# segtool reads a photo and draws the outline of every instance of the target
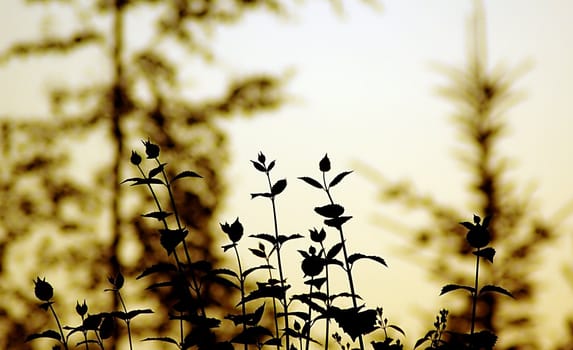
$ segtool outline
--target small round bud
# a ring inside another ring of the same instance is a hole
[[[35,285],[34,290],[35,295],[39,300],[44,301],[50,301],[53,296],[53,289],[51,285],[47,282],[45,281],[45,277],[42,281],[38,276],[37,278],[34,282]]]
[[[140,164],[142,160],[141,156],[136,152],[134,151],[132,151],[130,159],[131,163],[136,166]]]
[[[160,152],[160,149],[158,145],[152,143],[148,140],[146,141],[142,141],[145,147],[145,152],[148,159],[154,159],[158,157]]]

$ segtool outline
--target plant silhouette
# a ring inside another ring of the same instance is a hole
[[[467,190],[473,201],[472,209],[492,219],[488,223],[491,243],[503,250],[495,270],[487,265],[482,267],[496,282],[505,285],[518,300],[533,300],[538,286],[530,273],[537,263],[541,249],[547,246],[557,234],[557,224],[546,219],[535,209],[529,197],[516,191],[508,175],[508,160],[500,155],[499,145],[509,125],[503,116],[506,109],[514,100],[511,73],[503,70],[490,70],[487,65],[483,6],[480,1],[475,1],[476,7],[473,22],[472,48],[467,67],[460,69],[441,67],[452,83],[439,91],[459,107],[452,123],[457,127],[460,138],[468,146],[459,152],[461,160],[471,177]],[[412,210],[428,214],[430,221],[415,233],[414,241],[418,247],[432,248],[440,253],[429,263],[431,276],[440,280],[447,279],[462,285],[470,285],[471,281],[465,272],[471,261],[461,227],[451,224],[462,220],[463,216],[461,211],[441,201],[439,196],[420,193],[407,181],[389,182],[377,172],[370,172],[371,179],[379,185],[382,201],[399,203]],[[531,329],[535,316],[530,308],[512,306],[495,293],[486,293],[477,303],[473,292],[460,309],[450,310],[450,327],[461,331],[470,320],[477,327],[490,330],[504,339],[503,349],[529,349],[538,345]],[[411,250],[412,256],[417,256],[417,250]],[[518,335],[510,338],[506,334]]]
[[[165,170],[169,178],[176,175],[181,167],[189,167],[209,176],[202,183],[182,183],[173,188],[172,200],[187,209],[177,217],[196,237],[188,248],[199,259],[208,258],[216,264],[212,251],[213,239],[207,233],[226,189],[222,174],[228,158],[227,136],[216,121],[238,115],[251,116],[259,111],[277,108],[283,103],[282,79],[279,75],[259,74],[246,75],[231,81],[214,96],[200,100],[187,98],[183,90],[183,81],[187,79],[183,67],[195,57],[207,64],[215,62],[208,33],[212,26],[237,24],[248,13],[261,10],[282,16],[289,1],[258,0],[254,1],[230,1],[230,6],[220,7],[214,2],[168,1],[122,0],[64,1],[39,0],[29,4],[32,17],[36,7],[46,9],[55,7],[64,18],[33,18],[39,22],[73,25],[46,31],[42,37],[18,40],[0,49],[0,64],[5,70],[15,63],[41,62],[46,67],[74,66],[87,55],[86,66],[97,69],[97,77],[75,77],[82,83],[66,85],[65,77],[46,93],[48,108],[39,115],[3,115],[0,119],[0,146],[3,158],[1,219],[0,258],[10,265],[17,250],[26,249],[26,255],[62,271],[73,265],[76,276],[82,271],[91,271],[89,280],[70,276],[74,290],[96,290],[107,283],[106,276],[122,273],[128,278],[137,275],[137,266],[160,260],[161,250],[150,242],[156,233],[141,214],[152,202],[152,197],[144,192],[127,192],[119,185],[127,170],[121,161],[130,154],[127,149],[139,142],[141,135],[152,135],[168,161],[177,154],[178,162]],[[34,303],[22,290],[19,283],[3,283],[0,305],[0,347],[14,349],[28,347],[18,340],[47,321],[40,314],[34,321],[26,318]],[[10,269],[6,264],[0,268],[1,280],[32,279],[31,271],[19,269],[19,276],[8,276]],[[131,25],[135,23],[150,33],[143,44],[133,44]],[[171,297],[166,290],[157,289],[154,297],[158,306]],[[117,294],[109,293],[107,302],[114,310],[121,304]],[[160,333],[169,331],[163,322],[153,324]],[[143,11],[154,18],[148,23],[138,17]],[[78,159],[89,165],[85,171],[78,166]],[[125,254],[125,246],[131,246],[132,255]],[[179,57],[171,52],[183,52],[183,60]],[[215,301],[206,299],[206,308]],[[11,309],[16,302],[20,311]]]

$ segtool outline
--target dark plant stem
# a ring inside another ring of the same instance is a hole
[[[279,241],[278,218],[276,208],[275,197],[274,195],[270,197],[272,206],[274,227],[274,232],[276,240],[276,247],[277,259],[279,274],[280,284],[282,289],[284,293],[282,297],[282,301],[284,314],[285,332],[285,337],[286,349],[290,350],[290,339],[288,330],[289,326],[288,307],[286,293],[285,282],[282,264],[281,255],[281,244]],[[270,177],[269,171],[267,169],[266,174],[270,192],[272,190],[272,183]],[[277,344],[277,349],[280,349],[280,344]]]
[[[61,342],[63,345],[65,350],[68,350],[67,340],[66,340],[61,324],[57,315],[54,308],[53,307],[51,303],[49,306],[49,307],[54,317],[58,327],[61,337]]]
[[[126,323],[128,335],[130,350],[133,350],[132,339],[131,331],[130,326],[130,319],[127,318],[125,321]],[[119,300],[122,306],[123,310],[126,314],[128,313],[125,302],[124,301],[118,289],[116,292]]]
[[[325,336],[325,350],[328,350],[329,344],[329,335],[330,313],[330,297],[329,274],[329,265],[327,261],[325,262],[326,292],[326,309],[328,316],[326,317]],[[321,241],[320,243],[322,251],[326,252],[324,245]]]
[[[237,262],[239,273],[240,292],[241,296],[241,301],[244,301],[245,293],[245,279],[243,275],[242,265],[241,262],[239,253],[236,244],[233,245],[233,246],[236,258],[237,258]],[[246,307],[245,302],[241,302],[241,310],[243,318],[242,326],[243,330],[243,332],[245,332],[247,326],[245,317],[246,313]],[[244,350],[248,350],[248,344],[244,344]]]
[[[356,312],[358,312],[358,306],[353,277],[351,267],[348,261],[348,253],[345,241],[343,230],[341,226],[337,227],[340,235],[340,240],[342,247],[344,258],[345,270],[347,274],[347,278],[349,283],[350,292],[352,296],[352,300],[353,306]],[[326,172],[322,172],[324,188],[327,195],[331,204],[335,204],[331,195],[330,190],[326,181]],[[365,350],[364,341],[362,335],[359,335],[360,350]]]
[[[178,231],[183,229],[178,213],[172,189],[171,184],[168,179],[166,172],[162,169],[162,173],[169,196],[171,205],[176,220]],[[191,287],[195,292],[202,316],[206,316],[205,306],[202,300],[201,291],[200,286],[195,273],[191,273],[191,280],[192,284]],[[182,243],[187,261],[188,266],[192,267],[192,261],[185,239]],[[159,159],[155,158],[158,165],[161,165]]]
[[[474,291],[472,301],[472,308],[471,325],[470,334],[473,335],[474,333],[476,316],[477,302],[478,293],[479,273],[479,269],[480,255],[479,257],[480,248],[477,248],[476,255],[476,267],[475,276]]]
[[[279,328],[278,321],[277,317],[274,317],[275,333],[275,334],[278,340],[279,338]],[[277,315],[277,311],[276,298],[272,298],[273,306],[273,315]],[[272,279],[273,277],[272,271],[270,267],[268,269],[269,279]],[[265,259],[268,266],[271,266],[270,260],[267,256]],[[280,348],[280,344],[276,346]]]
[[[305,350],[309,350],[310,338],[311,330],[312,310],[309,304],[308,309],[308,319],[309,320],[305,321],[305,326],[308,325],[308,327],[303,327],[303,332],[306,328],[307,329],[307,333],[302,335],[306,335],[306,341]],[[314,285],[310,284],[309,289],[309,296],[312,295],[313,286]],[[314,280],[314,277],[311,277],[311,280]]]

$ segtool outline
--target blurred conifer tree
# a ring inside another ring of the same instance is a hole
[[[536,294],[537,283],[531,273],[538,265],[542,248],[547,247],[557,235],[557,223],[543,217],[534,205],[528,192],[518,191],[508,175],[510,169],[508,159],[502,156],[499,149],[508,127],[505,112],[517,98],[512,89],[514,74],[502,69],[493,70],[488,68],[485,31],[485,17],[481,1],[475,0],[476,7],[472,22],[471,46],[468,65],[462,69],[440,67],[450,79],[451,84],[440,89],[440,93],[454,103],[459,108],[452,120],[465,147],[457,152],[464,167],[471,176],[467,191],[471,196],[472,208],[456,208],[443,202],[438,195],[427,195],[416,190],[409,181],[388,181],[382,174],[370,172],[371,178],[379,184],[382,203],[399,203],[413,211],[426,214],[429,219],[422,229],[417,229],[414,236],[416,245],[410,253],[417,258],[420,247],[437,253],[427,265],[433,278],[444,284],[451,283],[466,285],[473,285],[471,248],[465,240],[466,229],[458,223],[465,221],[474,213],[483,217],[493,216],[490,224],[491,246],[497,250],[495,267],[483,264],[483,276],[487,276],[487,283],[501,285],[512,292],[517,301],[501,297],[495,293],[487,293],[480,297],[477,314],[476,329],[488,329],[497,334],[504,346],[498,349],[540,349],[533,329],[535,318],[534,310],[523,305],[531,305]],[[471,295],[460,308],[450,311],[448,327],[457,332],[468,332],[471,314]]]
[[[57,13],[54,18],[42,18],[47,23],[58,24],[37,38],[15,41],[0,49],[0,63],[6,70],[11,65],[40,61],[44,70],[88,58],[86,70],[98,72],[98,80],[62,76],[61,86],[49,90],[50,110],[46,115],[3,115],[0,119],[0,144],[3,161],[0,182],[0,296],[0,349],[29,349],[32,344],[21,344],[27,335],[44,326],[46,320],[38,310],[31,291],[33,279],[40,270],[56,285],[56,294],[87,299],[91,313],[117,308],[117,301],[103,293],[108,278],[121,269],[129,284],[142,269],[164,259],[153,222],[139,216],[153,208],[152,199],[142,191],[136,192],[119,183],[134,173],[128,172],[130,151],[148,137],[160,147],[170,177],[183,170],[193,170],[205,178],[200,181],[180,181],[175,194],[185,225],[193,236],[195,259],[217,260],[213,250],[213,237],[209,235],[211,221],[225,195],[224,168],[228,158],[227,137],[216,121],[238,115],[250,116],[260,111],[278,108],[283,102],[282,77],[266,74],[254,74],[229,82],[219,95],[206,98],[188,98],[183,92],[183,82],[190,80],[183,68],[193,64],[217,65],[211,47],[214,27],[237,24],[247,14],[262,10],[283,16],[293,4],[286,0],[179,0],[167,1],[145,0],[34,0],[27,3],[31,13],[35,10]],[[146,323],[145,336],[160,336],[172,326],[167,322]],[[162,303],[169,296],[155,291],[156,300],[145,299],[158,314]],[[211,294],[220,303],[231,298],[217,298],[223,291],[213,290]],[[67,299],[61,306],[72,310],[75,303]],[[66,78],[73,78],[74,86],[66,86]],[[87,171],[78,165],[78,160],[89,167]],[[13,14],[23,18],[25,14]]]

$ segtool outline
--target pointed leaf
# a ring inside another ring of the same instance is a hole
[[[155,176],[163,171],[166,165],[166,163],[161,163],[163,164],[160,164],[156,167],[150,170],[148,174],[148,178],[154,178]]]
[[[267,168],[267,172],[268,170],[269,172],[274,168],[275,164],[275,160],[274,160],[270,162]]]
[[[514,298],[514,295],[513,297],[512,293],[501,287],[493,285],[486,285],[480,289],[479,294],[482,295],[480,294],[491,292],[498,293]]]
[[[252,161],[251,159],[251,162],[255,168],[257,170],[264,173],[267,171],[263,164],[258,163],[260,162]]]
[[[141,274],[136,277],[136,279],[139,279],[151,274],[156,273],[166,273],[172,271],[177,271],[177,267],[174,265],[170,263],[158,263],[150,267],[145,269]]]
[[[271,265],[268,265],[264,264],[266,265],[261,265],[253,267],[250,268],[245,270],[243,273],[243,277],[245,278],[249,275],[255,271],[262,269],[273,269],[275,268]]]
[[[327,260],[328,259],[331,259],[335,257],[341,250],[343,246],[343,244],[342,243],[338,243],[336,244],[330,248],[326,255]]]
[[[156,219],[159,221],[161,221],[173,214],[170,212],[161,211],[157,211],[155,212],[151,212],[146,214],[140,215],[143,217],[155,218]]]
[[[292,234],[288,236],[283,235],[279,235],[278,240],[279,244],[283,244],[287,241],[289,241],[295,239],[301,238],[305,237],[300,234]]]
[[[474,251],[473,254],[484,258],[492,263],[496,252],[494,248],[488,247],[478,251]]]
[[[226,268],[218,268],[220,269],[215,269],[211,270],[211,273],[215,275],[228,275],[236,278],[239,279],[239,278],[238,274],[234,271]]]
[[[255,238],[256,238],[268,241],[269,242],[273,245],[277,244],[276,243],[276,238],[272,235],[266,233],[262,233],[260,234],[254,234],[249,236]]]
[[[360,259],[367,259],[375,261],[387,267],[387,265],[384,259],[378,256],[372,255],[366,255],[359,253],[355,253],[348,257],[348,262],[351,264]]]
[[[474,228],[476,226],[472,223],[468,222],[460,222],[461,225],[470,230]]]
[[[272,197],[272,194],[270,193],[251,193],[251,199],[253,199],[257,197],[264,197],[268,198]]]
[[[352,173],[352,171],[344,171],[336,176],[329,184],[329,188],[331,188],[338,184],[343,178]]]
[[[286,179],[280,179],[282,180],[278,180],[272,187],[271,189],[271,193],[274,197],[275,196],[283,192],[287,185],[287,183]]]
[[[441,290],[440,295],[443,295],[452,291],[462,289],[466,290],[472,293],[476,292],[474,291],[476,290],[472,287],[461,285],[453,284],[449,284],[444,286],[443,286]]]
[[[298,179],[302,180],[308,184],[316,188],[320,189],[324,189],[321,183],[314,179],[310,177],[299,177]]]
[[[179,345],[179,343],[175,340],[169,337],[150,337],[142,339],[142,341],[158,341]]]
[[[265,258],[267,257],[265,252],[259,249],[249,248],[249,252],[250,250],[252,254],[260,258]]]
[[[393,329],[400,333],[404,336],[406,335],[404,331],[398,326],[394,325],[389,325],[388,327]]]
[[[338,229],[340,229],[342,225],[350,219],[353,217],[351,216],[342,216],[334,218],[330,219],[326,219],[324,220],[324,224],[328,226],[334,227]]]
[[[325,217],[330,218],[336,218],[343,214],[344,213],[344,209],[341,205],[335,204],[330,204],[323,206],[314,208],[315,212]]]
[[[41,333],[35,333],[30,335],[26,337],[26,342],[36,339],[41,338],[49,338],[54,339],[60,341],[61,337],[59,333],[53,330],[47,330]]]
[[[171,179],[171,182],[173,182],[181,178],[187,178],[185,177],[196,178],[202,178],[202,176],[192,171],[187,170],[178,174]]]

